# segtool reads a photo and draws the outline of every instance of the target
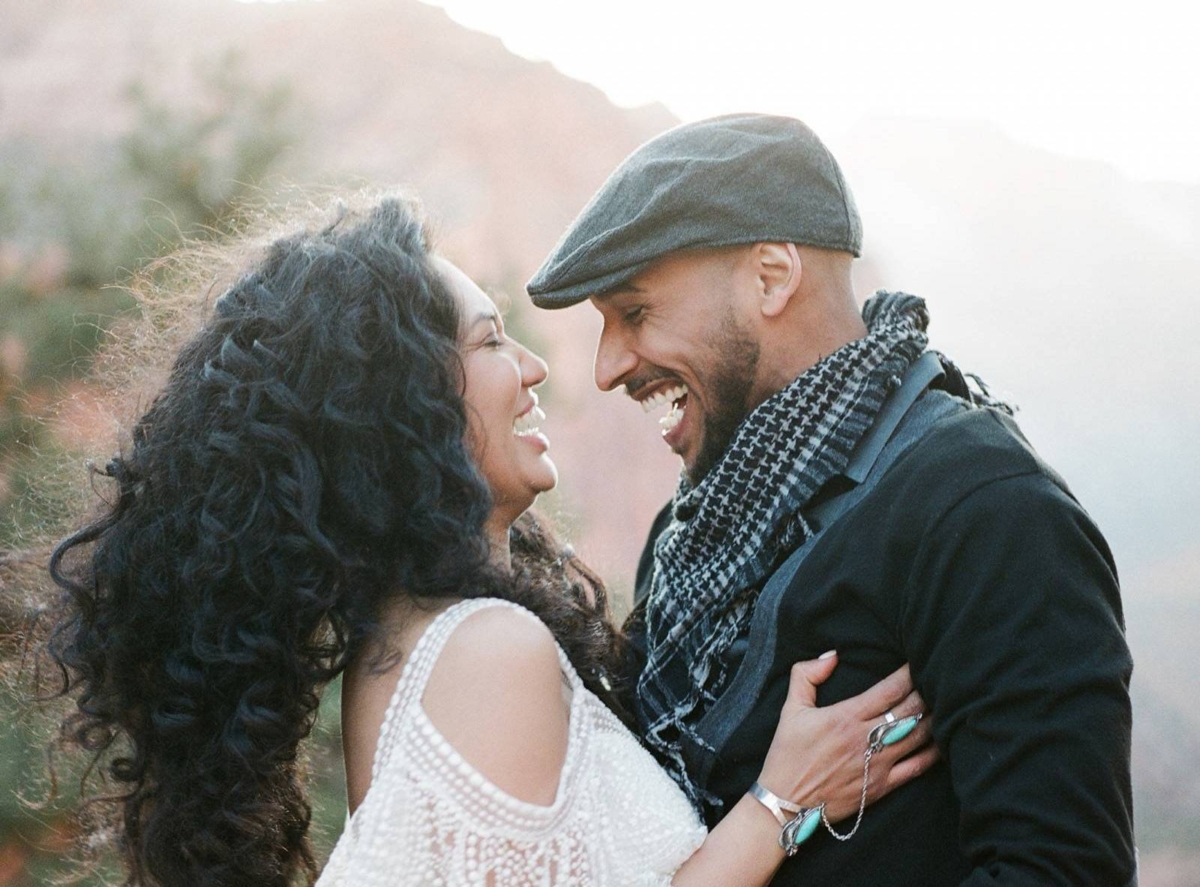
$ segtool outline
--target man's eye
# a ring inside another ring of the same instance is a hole
[[[624,313],[624,319],[626,323],[635,324],[639,322],[642,318],[643,312],[643,306],[638,306]]]
[[[497,336],[490,336],[484,343],[485,347],[498,348],[503,344],[501,339]]]

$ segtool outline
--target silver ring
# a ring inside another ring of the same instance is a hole
[[[890,731],[892,727],[897,721],[893,712],[890,710],[883,714],[883,721],[872,728],[868,735],[868,745],[870,749],[878,750],[882,747],[884,738]]]

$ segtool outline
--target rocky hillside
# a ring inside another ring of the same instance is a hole
[[[300,124],[280,176],[307,184],[338,183],[396,185],[416,190],[431,211],[443,250],[488,287],[511,294],[517,319],[553,366],[550,429],[562,469],[567,523],[586,529],[584,546],[603,567],[619,570],[631,562],[650,517],[673,487],[674,460],[657,441],[657,426],[629,404],[597,394],[589,382],[594,319],[583,311],[544,316],[525,309],[522,285],[593,190],[630,149],[677,121],[662,107],[619,110],[596,88],[509,53],[497,38],[462,28],[438,9],[412,0],[339,0],[249,5],[231,0],[69,0],[49,6],[32,0],[12,0],[0,46],[0,138],[26,137],[67,158],[84,146],[118,138],[131,123],[127,90],[135,81],[185,104],[198,88],[198,78],[226,60],[263,88],[282,83],[293,96]]]

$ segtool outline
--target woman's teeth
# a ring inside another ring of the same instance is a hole
[[[659,419],[659,423],[664,434],[668,433],[678,425],[683,416],[683,409],[673,402],[666,416]]]
[[[688,387],[682,383],[668,388],[664,389],[642,401],[643,410],[647,412],[664,404],[670,404],[667,414],[658,420],[664,436],[676,427],[682,419],[685,407],[680,406],[679,401],[688,394]]]
[[[513,423],[513,434],[518,436],[525,435],[534,434],[539,431],[539,423],[547,417],[539,406],[534,406],[531,410],[516,418]]]
[[[673,403],[688,393],[687,385],[681,384],[675,386],[661,391],[647,398],[641,402],[644,412],[648,412],[653,409],[666,403]]]

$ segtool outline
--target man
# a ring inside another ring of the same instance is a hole
[[[682,457],[683,473],[676,496],[656,522],[642,560],[632,634],[644,653],[633,704],[646,741],[713,824],[753,785],[782,707],[791,663],[836,648],[839,666],[819,693],[823,705],[858,693],[906,661],[929,708],[944,763],[867,810],[852,841],[816,833],[781,866],[775,885],[1135,885],[1129,774],[1131,660],[1126,646],[1115,567],[1104,539],[1063,483],[1031,450],[1004,407],[926,346],[924,302],[912,296],[880,292],[860,311],[851,286],[851,263],[862,247],[859,217],[840,169],[817,137],[798,120],[740,114],[679,127],[640,147],[617,169],[566,233],[527,288],[538,306],[557,309],[588,299],[604,320],[595,360],[596,384],[662,410],[663,441]]]

